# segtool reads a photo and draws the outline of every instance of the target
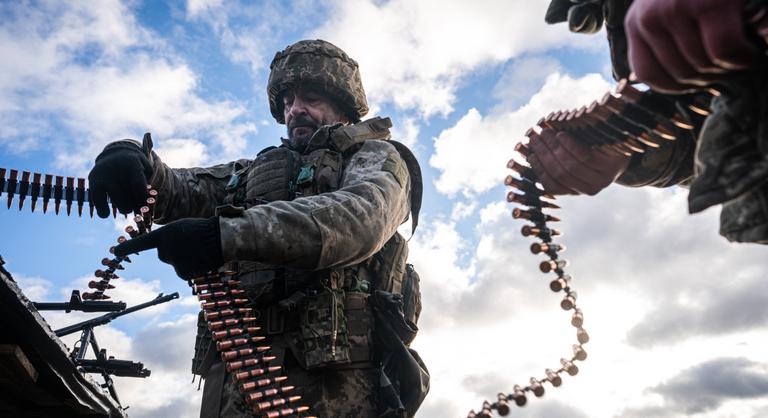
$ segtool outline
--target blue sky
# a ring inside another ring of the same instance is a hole
[[[359,62],[372,113],[393,118],[396,138],[415,149],[426,177],[421,226],[411,241],[411,259],[423,276],[424,310],[416,345],[433,373],[433,387],[419,417],[458,416],[550,367],[571,351],[572,330],[541,275],[504,197],[504,166],[524,131],[549,111],[581,106],[602,95],[612,84],[604,35],[578,36],[542,23],[547,2],[518,0],[450,1],[367,0],[226,2],[213,0],[154,2],[108,0],[89,4],[73,2],[0,2],[0,167],[85,177],[99,151],[110,141],[151,132],[162,160],[176,167],[213,164],[250,156],[278,141],[285,128],[271,120],[264,90],[272,54],[299,39],[322,38],[338,44]],[[685,189],[630,189],[613,186],[596,197],[562,198],[564,239],[593,340],[586,348],[590,355],[580,374],[542,399],[532,400],[518,416],[575,417],[764,416],[768,409],[765,344],[768,315],[764,255],[759,247],[730,245],[717,235],[717,209],[692,218],[685,213]],[[196,306],[186,285],[150,252],[135,258],[112,295],[135,305],[160,293],[181,292],[182,299],[99,328],[99,339],[115,355],[145,362],[154,374],[147,380],[118,379],[118,388],[133,417],[196,416],[200,398],[189,372]],[[82,289],[126,221],[31,214],[28,203],[23,211],[0,209],[0,254],[32,300],[63,300],[72,288]],[[55,327],[76,321],[83,315],[45,315]]]

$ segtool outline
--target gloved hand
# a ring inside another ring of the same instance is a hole
[[[221,246],[221,241],[218,216],[210,218],[194,218],[182,219],[168,224],[156,230],[129,240],[115,247],[115,256],[122,256],[154,248],[158,249],[158,259],[173,266],[178,276],[185,279],[189,279],[203,274],[219,267],[224,263]]]
[[[548,24],[553,24],[567,21],[571,32],[590,34],[598,32],[605,25],[611,53],[611,61],[615,80],[627,78],[630,72],[627,56],[627,49],[625,33],[623,23],[626,12],[632,0],[552,0],[546,13],[545,20]]]
[[[589,34],[598,32],[602,27],[604,19],[603,5],[603,0],[552,0],[545,15],[545,21],[549,24],[553,24],[568,21],[569,28],[572,32]]]
[[[758,48],[748,39],[745,18],[745,2],[741,0],[635,0],[627,14],[625,24],[628,39],[630,64],[639,81],[645,82],[656,90],[667,93],[679,93],[693,90],[727,78],[733,72],[754,68],[762,62]]]
[[[149,178],[152,174],[152,165],[139,146],[128,141],[122,141],[110,145],[95,159],[95,164],[88,177],[90,190],[89,196],[97,211],[99,217],[104,218],[109,217],[110,211],[107,201],[107,195],[122,214],[130,213],[142,207],[148,196],[147,186]]]
[[[630,157],[622,155],[616,155],[592,148],[566,132],[559,132],[549,129],[545,129],[539,134],[531,134],[529,146],[532,152],[527,160],[547,193],[558,195],[569,194],[583,194],[594,195],[614,182],[626,169],[630,161]]]

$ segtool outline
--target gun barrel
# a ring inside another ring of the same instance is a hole
[[[179,298],[178,292],[167,295],[160,294],[155,299],[120,311],[107,313],[107,314],[68,326],[55,331],[56,334],[59,338],[84,329],[107,324],[114,319],[148,307],[167,302],[171,300]]]
[[[62,310],[68,312],[72,311],[93,312],[111,312],[122,311],[126,309],[126,304],[124,302],[98,301],[84,301],[79,303],[65,302],[33,302],[34,307],[39,311],[48,310]]]

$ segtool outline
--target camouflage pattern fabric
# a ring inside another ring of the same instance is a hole
[[[689,195],[689,209],[693,214],[714,205],[722,203],[720,233],[733,242],[754,242],[768,244],[768,79],[764,76],[747,76],[728,83],[721,96],[713,99],[712,112],[702,130],[695,160],[695,176]]]
[[[380,250],[409,215],[411,182],[406,165],[395,147],[384,140],[367,140],[344,154],[342,178],[338,190],[288,201],[275,201],[246,209],[232,207],[219,211],[223,253],[226,261],[250,260],[263,268],[270,267],[312,271],[351,266],[364,262]],[[270,336],[270,345],[281,353],[289,383],[302,388],[302,393],[313,414],[322,417],[376,417],[380,368],[371,363],[344,370],[325,368],[314,371],[305,371],[295,356],[296,347],[289,332]],[[153,166],[151,182],[159,192],[160,198],[156,207],[156,219],[165,223],[181,218],[214,216],[217,206],[225,201],[227,194],[225,190],[232,174],[252,164],[257,160],[240,160],[205,168],[171,169],[154,153],[151,159]],[[218,389],[210,389],[206,379],[206,390],[222,391],[219,414],[223,417],[250,417],[241,396],[227,375]],[[204,405],[203,412],[209,414],[220,405]]]
[[[649,149],[643,154],[634,155],[626,172],[617,179],[617,183],[635,187],[643,186],[666,187],[678,184],[691,187],[689,195],[689,212],[695,213],[717,204],[723,204],[720,220],[720,233],[730,241],[768,244],[768,82],[763,74],[741,75],[726,85],[722,95],[713,100],[713,112],[705,122],[703,128],[697,128],[691,134],[678,130],[676,141],[664,143],[659,149]],[[569,22],[569,26],[573,32],[594,33],[605,17],[614,75],[616,79],[627,78],[630,72],[627,56],[627,43],[623,28],[623,19],[633,0],[551,0],[545,19],[549,23]],[[767,0],[751,0],[746,3],[749,8],[766,6]]]
[[[246,211],[234,212],[220,220],[224,261],[246,260],[292,268],[315,270],[356,264],[372,256],[395,233],[398,226],[408,218],[410,182],[402,186],[390,167],[406,167],[395,147],[385,141],[372,140],[365,142],[359,150],[347,159],[340,190],[315,196],[298,198],[292,201],[279,201],[254,207]],[[213,216],[216,207],[225,197],[224,189],[232,173],[248,162],[244,160],[205,168],[170,169],[155,155],[153,159],[154,173],[150,181],[161,196],[156,207],[156,220],[165,223],[186,217],[202,217]]]
[[[360,368],[340,370],[306,371],[289,356],[284,363],[285,370],[288,377],[287,384],[297,386],[297,393],[302,396],[301,403],[310,407],[312,415],[325,418],[337,417],[342,418],[378,418],[378,387],[380,372],[379,368]],[[238,391],[229,375],[226,375],[221,396],[221,418],[252,418],[242,396]]]
[[[406,167],[404,162],[394,147],[385,141],[372,140],[364,143],[345,165],[341,187],[338,191],[309,197],[303,197],[290,201],[279,201],[257,206],[232,217],[222,217],[220,221],[224,261],[248,260],[297,269],[319,270],[328,268],[349,266],[362,262],[377,252],[396,231],[397,227],[408,218],[410,183],[402,185],[389,169],[392,165]]]
[[[287,89],[299,87],[316,89],[334,97],[350,117],[353,122],[359,121],[368,111],[367,99],[362,84],[358,64],[339,48],[329,42],[321,40],[305,40],[296,43],[277,53],[270,66],[270,73],[267,89],[271,113],[278,123],[285,124],[282,108],[281,94]]]

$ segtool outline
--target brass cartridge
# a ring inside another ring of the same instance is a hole
[[[577,295],[575,291],[571,291],[566,294],[566,295],[562,300],[560,304],[561,308],[564,310],[571,310],[575,308],[576,306],[576,301]]]
[[[531,390],[536,397],[541,397],[545,394],[545,390],[543,386],[540,381],[533,377],[531,377],[529,386]]]
[[[514,385],[513,389],[512,398],[515,402],[517,406],[521,407],[525,405],[527,403],[527,399],[525,394],[521,386],[517,385]]]
[[[588,342],[589,340],[589,336],[587,332],[582,328],[577,328],[577,340],[580,344],[584,344]]]
[[[574,376],[577,374],[579,370],[577,366],[572,362],[571,361],[561,357],[560,361],[563,368],[570,376]]]
[[[274,356],[264,356],[259,359],[255,358],[248,359],[239,361],[229,362],[226,363],[226,369],[229,373],[239,369],[247,367],[252,367],[273,361],[277,358]]]
[[[274,378],[267,378],[256,380],[258,381],[244,383],[240,387],[240,391],[244,392],[261,387],[278,383],[286,380],[288,378],[285,376],[279,376]]]
[[[557,373],[550,369],[546,369],[545,372],[547,379],[553,387],[558,387],[562,384],[562,380],[560,376]]]
[[[581,361],[585,361],[587,357],[587,353],[586,352],[580,344],[575,344],[572,346],[574,357],[572,357],[576,360]]]
[[[558,269],[562,269],[568,265],[568,261],[564,259],[560,259],[556,260],[550,260],[542,261],[539,267],[541,272],[546,273],[557,270]]]
[[[275,395],[288,393],[294,390],[296,386],[283,386],[285,387],[273,388],[268,389],[261,391],[253,392],[246,394],[245,399],[247,403],[251,403],[262,399],[275,396]]]

